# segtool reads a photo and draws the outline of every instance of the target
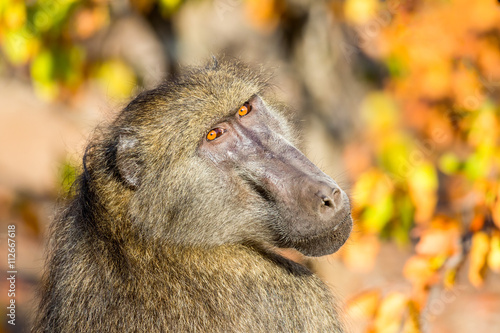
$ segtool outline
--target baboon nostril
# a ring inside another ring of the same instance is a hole
[[[326,185],[327,186],[322,186],[315,194],[321,201],[322,202],[315,201],[321,205],[321,207],[325,207],[334,208],[335,206],[336,197],[335,197],[337,189],[333,189],[330,187]]]
[[[329,207],[333,207],[333,203],[331,199],[325,196],[325,197],[322,198],[323,202],[323,205]]]
[[[338,188],[333,188],[332,195],[332,197],[339,196],[340,194],[340,189]]]

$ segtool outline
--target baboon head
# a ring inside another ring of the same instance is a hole
[[[141,94],[124,109],[109,131],[89,149],[86,160],[89,185],[109,218],[99,227],[113,237],[124,238],[123,234],[132,234],[166,244],[207,247],[229,243],[259,244],[270,246],[294,248],[309,256],[320,256],[335,252],[342,246],[350,234],[352,222],[348,197],[337,184],[304,156],[294,145],[296,136],[284,115],[284,108],[266,96],[268,76],[260,70],[253,70],[238,63],[227,62],[205,68],[189,70],[153,90]]]

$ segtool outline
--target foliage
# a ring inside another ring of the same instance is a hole
[[[20,0],[5,0],[0,3],[0,45],[2,53],[7,63],[29,73],[35,90],[40,97],[49,100],[67,100],[72,98],[78,91],[86,80],[93,79],[103,83],[107,93],[112,96],[121,97],[129,95],[136,83],[132,70],[122,61],[118,59],[99,59],[91,61],[88,57],[85,42],[109,24],[110,18],[110,7],[108,1],[48,0],[40,0],[32,2],[27,2]]]
[[[354,192],[355,210],[362,235],[377,235],[404,243],[413,241],[415,253],[406,263],[403,272],[414,288],[409,295],[388,295],[384,297],[373,293],[365,293],[352,300],[351,306],[357,307],[372,320],[371,332],[406,331],[406,321],[425,307],[430,288],[440,285],[451,289],[463,261],[469,258],[468,277],[473,286],[480,287],[488,271],[499,272],[500,264],[499,243],[500,213],[500,126],[499,88],[500,84],[500,11],[496,2],[451,0],[438,2],[426,1],[378,3],[379,11],[373,11],[373,1],[351,0],[346,3],[346,16],[355,26],[360,37],[360,44],[372,57],[385,65],[389,74],[381,91],[369,94],[363,102],[364,132],[361,139],[351,144],[346,151],[346,159],[355,180]],[[370,154],[360,161],[355,151]],[[353,6],[362,7],[359,16],[351,10]],[[394,307],[387,313],[383,310],[387,303]],[[394,328],[387,318],[398,321]]]

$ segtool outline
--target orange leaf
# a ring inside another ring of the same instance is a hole
[[[500,53],[497,46],[492,43],[484,43],[477,51],[479,54],[478,62],[482,69],[487,74],[485,79],[489,82],[497,82],[500,78]]]
[[[481,83],[479,79],[478,74],[474,70],[467,68],[464,64],[459,64],[453,75],[452,88],[453,86],[454,97],[459,103],[462,107],[467,108],[473,107],[473,105],[467,105],[471,95],[472,96],[476,96],[477,92],[481,91]],[[483,100],[484,96],[482,94],[477,96],[479,103]]]
[[[281,7],[279,2],[275,0],[247,0],[245,9],[247,18],[252,25],[257,28],[265,32],[273,32],[279,23],[279,19],[283,10]]]
[[[485,218],[484,214],[476,209],[475,210],[475,214],[473,219],[469,227],[472,232],[476,232],[482,229],[482,228],[484,224]]]
[[[420,289],[425,286],[434,283],[437,279],[436,272],[429,258],[418,256],[412,256],[406,263],[404,267],[403,272],[404,276],[416,287]]]
[[[96,33],[100,29],[108,23],[109,19],[109,14],[107,8],[103,6],[101,7],[87,8],[83,9],[76,13],[74,20],[72,21],[75,26],[74,28],[78,37],[84,39],[88,38]]]
[[[432,228],[427,230],[423,233],[419,242],[416,246],[416,253],[423,255],[435,256],[442,255],[448,256],[456,253],[459,249],[459,239],[460,235],[458,229],[454,228],[439,229],[435,228]]]
[[[451,79],[451,64],[445,58],[444,60],[429,64],[429,66],[415,76],[419,77],[420,88],[425,96],[436,99],[447,97],[450,92],[452,80]]]

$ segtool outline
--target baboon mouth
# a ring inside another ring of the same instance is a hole
[[[331,229],[311,236],[293,239],[289,239],[289,245],[307,256],[317,257],[334,253],[339,250],[342,245],[346,242],[352,229],[352,219],[350,211],[341,221]]]
[[[341,222],[336,225],[332,230],[332,232],[334,232],[340,228],[347,222],[350,221],[352,222],[352,217],[350,212],[348,212],[341,221]]]

